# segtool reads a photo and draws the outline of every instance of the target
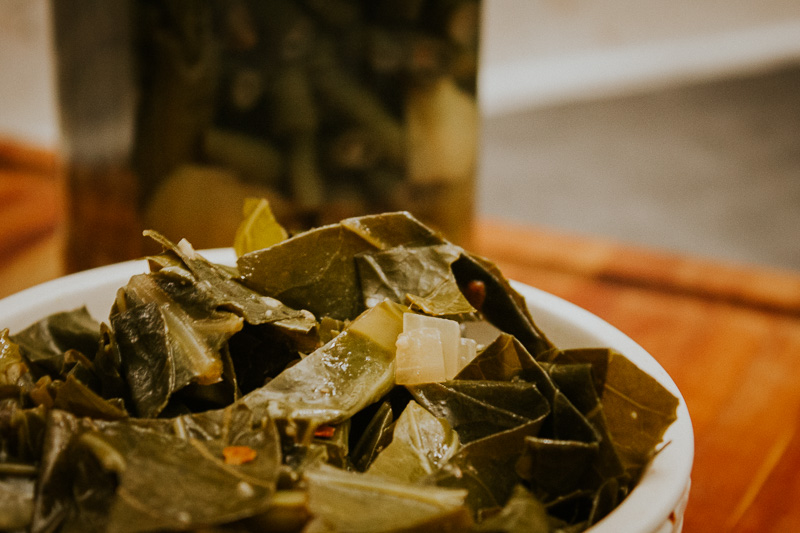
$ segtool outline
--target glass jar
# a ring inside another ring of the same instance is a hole
[[[231,246],[245,197],[267,197],[278,220],[291,232],[368,213],[406,209],[459,244],[468,239],[473,218],[478,138],[477,77],[481,2],[474,0],[52,0],[65,169],[70,197],[67,262],[73,271],[147,253],[141,231],[150,227],[173,239],[187,238],[196,248]]]

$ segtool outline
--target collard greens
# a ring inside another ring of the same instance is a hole
[[[155,232],[148,232],[165,250],[150,259],[150,271],[132,277],[118,292],[108,316],[99,323],[82,308],[54,313],[20,332],[0,334],[0,529],[38,532],[207,530],[222,531],[581,531],[601,519],[626,497],[658,450],[664,431],[676,418],[677,399],[619,353],[600,347],[561,351],[538,328],[520,296],[492,263],[451,244],[404,212],[350,219],[286,238],[274,220],[244,222],[247,240],[235,267],[212,264],[185,241],[174,243]],[[395,343],[403,328],[403,313],[418,313],[459,321],[463,326],[488,323],[495,336],[481,340],[477,356],[448,381],[403,386],[395,384]]]

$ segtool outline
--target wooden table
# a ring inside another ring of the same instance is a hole
[[[595,313],[629,335],[653,355],[673,377],[687,401],[695,429],[696,453],[691,495],[685,518],[685,532],[800,532],[800,428],[800,273],[741,267],[628,246],[611,241],[565,235],[547,229],[516,226],[499,221],[481,220],[477,225],[473,250],[495,261],[509,277],[553,293]],[[0,150],[0,297],[59,275],[61,202],[59,188],[52,176],[53,162],[46,155],[17,150]]]
[[[696,451],[691,493],[685,517],[684,532],[800,532],[800,410],[800,274],[734,266],[625,246],[615,242],[561,235],[546,230],[512,226],[499,222],[482,221],[478,226],[475,249],[496,261],[507,276],[548,291],[591,311],[629,335],[653,355],[670,374],[687,402],[695,431]]]

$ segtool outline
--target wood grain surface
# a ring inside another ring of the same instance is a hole
[[[63,238],[64,199],[63,188],[59,179],[57,160],[53,152],[27,147],[11,142],[0,140],[0,298],[10,294],[61,275],[64,271],[61,251]]]
[[[480,221],[476,228],[474,250],[494,260],[508,277],[541,288],[595,313],[637,341],[670,373],[686,400],[694,426],[696,451],[690,498],[685,517],[685,533],[715,532],[800,532],[800,427],[800,274],[726,264],[627,246],[609,241],[577,237],[529,227],[517,227],[497,221]]]
[[[607,240],[562,234],[541,228],[516,226],[500,221],[480,220],[476,225],[471,249],[497,263],[506,276],[552,293],[589,310],[620,329],[649,351],[668,371],[686,398],[695,431],[696,451],[691,494],[685,517],[684,532],[755,532],[772,533],[800,531],[800,428],[800,273],[729,264],[634,247]],[[59,275],[63,201],[58,180],[54,178],[54,160],[46,155],[4,148],[0,147],[0,297]]]

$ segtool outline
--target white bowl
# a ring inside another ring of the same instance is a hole
[[[687,407],[677,387],[663,368],[639,345],[605,321],[583,309],[553,295],[520,283],[512,282],[515,289],[523,295],[537,324],[559,348],[610,347],[625,355],[642,369],[654,377],[680,400],[677,419],[666,432],[664,442],[669,443],[655,458],[638,485],[614,511],[590,529],[591,533],[676,533],[681,531],[684,511],[688,497],[694,449],[693,431]],[[54,312],[71,310],[84,304],[97,320],[106,321],[117,289],[125,285],[131,276],[148,270],[146,261],[130,261],[74,274],[36,286],[0,300],[0,330],[7,328],[13,333]],[[210,261],[227,264],[235,264],[235,254],[230,248],[201,251]]]

